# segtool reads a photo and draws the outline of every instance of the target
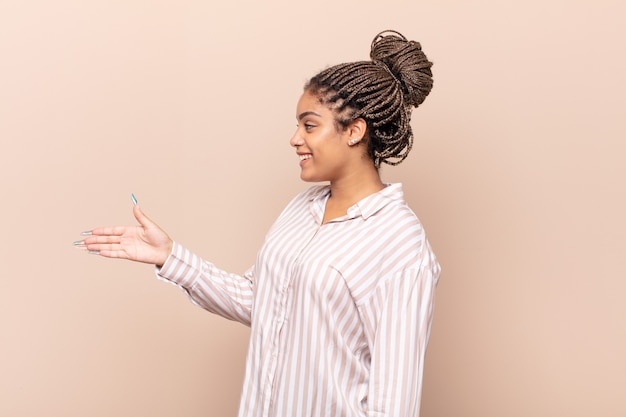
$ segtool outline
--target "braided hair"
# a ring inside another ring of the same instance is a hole
[[[370,56],[371,60],[340,64],[326,69],[311,78],[305,86],[305,90],[318,96],[321,102],[332,108],[337,113],[337,121],[344,129],[351,121],[361,118],[366,121],[368,134],[368,153],[377,168],[383,163],[396,166],[406,158],[413,145],[413,135],[410,122],[412,108],[420,105],[432,89],[433,82],[431,68],[432,64],[422,51],[420,43],[408,40],[401,34],[395,31],[383,31],[372,40]]]

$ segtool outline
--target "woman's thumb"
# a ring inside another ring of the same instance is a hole
[[[153,223],[143,212],[139,206],[137,200],[134,195],[135,194],[131,194],[131,198],[133,202],[133,212],[134,216],[139,223],[144,227],[153,225]]]

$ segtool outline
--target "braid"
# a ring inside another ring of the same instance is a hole
[[[383,162],[390,165],[397,165],[406,158],[413,145],[413,135],[410,123],[412,108],[420,105],[432,89],[432,63],[428,61],[418,42],[410,41],[396,31],[385,31],[376,36],[372,42],[370,55],[371,61],[362,61],[340,64],[326,69],[315,76],[306,84],[305,89],[319,96],[321,101],[332,107],[338,115],[338,123],[344,127],[357,118],[363,118],[367,123],[369,135],[368,153],[377,168]]]

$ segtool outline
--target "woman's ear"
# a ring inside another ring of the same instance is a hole
[[[348,141],[348,146],[353,146],[360,142],[365,136],[367,128],[367,124],[363,118],[357,118],[351,122],[347,127]]]

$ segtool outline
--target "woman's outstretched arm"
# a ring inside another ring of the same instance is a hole
[[[125,259],[157,265],[156,272],[158,276],[182,288],[189,296],[194,303],[207,310],[232,320],[238,321],[250,326],[253,295],[253,267],[243,277],[223,271],[179,245],[174,243],[164,230],[146,216],[137,204],[133,195],[133,213],[139,224],[135,226],[100,227],[83,233],[86,237],[82,241],[73,242],[76,247],[104,257]]]

